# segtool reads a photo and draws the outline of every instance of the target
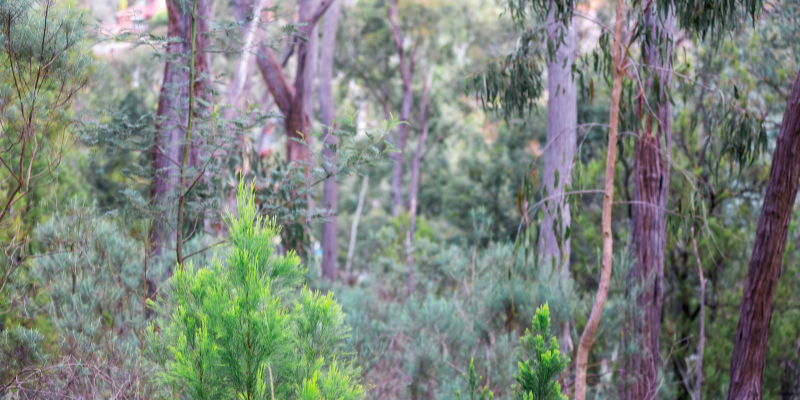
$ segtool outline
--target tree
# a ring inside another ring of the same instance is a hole
[[[417,204],[417,198],[423,153],[429,130],[427,119],[428,115],[428,107],[430,92],[434,75],[434,70],[432,66],[429,71],[423,76],[424,84],[421,104],[419,113],[420,117],[421,132],[419,136],[416,150],[412,162],[412,170],[411,179],[409,185],[409,226],[407,232],[407,247],[406,251],[409,274],[408,291],[409,296],[413,295],[414,283],[413,277],[414,265],[414,236],[416,228]]]
[[[312,72],[314,57],[309,56],[313,49],[308,41],[317,23],[335,0],[323,0],[316,7],[312,8],[314,2],[310,0],[300,0],[300,5],[298,33],[305,39],[298,39],[294,44],[297,56],[297,64],[294,83],[291,87],[281,69],[281,65],[270,48],[262,46],[259,51],[257,64],[278,107],[284,117],[284,125],[287,138],[287,159],[289,163],[294,163],[303,168],[305,182],[310,180],[310,159],[309,146],[311,122],[308,106],[312,86],[308,86],[307,82],[315,77]],[[286,235],[292,236],[286,245],[302,251],[303,236],[302,227],[296,226],[290,226]]]
[[[172,389],[194,399],[232,398],[255,399],[281,398],[358,400],[364,397],[363,387],[358,383],[359,370],[353,367],[345,348],[349,332],[341,308],[331,294],[325,295],[300,286],[305,272],[296,253],[289,251],[286,256],[276,255],[272,242],[281,229],[273,220],[264,220],[255,204],[253,191],[242,183],[239,187],[237,198],[238,216],[228,215],[227,223],[232,248],[224,267],[220,262],[195,271],[190,266],[177,272],[169,283],[168,293],[160,307],[163,331],[159,334],[152,325],[150,331],[151,355],[165,368],[161,379]]]
[[[69,112],[71,103],[75,96],[89,84],[92,70],[92,61],[83,45],[86,22],[80,12],[57,6],[54,0],[36,1],[7,1],[0,4],[0,23],[3,51],[1,56],[0,81],[2,88],[0,111],[2,134],[0,138],[0,161],[3,170],[0,178],[4,184],[4,194],[0,201],[0,224],[12,216],[24,220],[24,210],[15,210],[14,206],[37,189],[52,184],[56,179],[56,172],[69,141],[68,133],[73,121]],[[3,230],[14,231],[9,226]]]
[[[544,217],[540,233],[542,262],[546,266],[551,266],[558,272],[562,283],[570,279],[570,246],[571,218],[569,202],[564,194],[565,188],[571,186],[573,163],[577,137],[577,97],[572,72],[577,50],[577,31],[572,25],[572,10],[568,4],[561,13],[555,3],[551,1],[550,10],[547,14],[546,25],[549,46],[553,46],[555,51],[548,59],[547,142],[544,151],[545,163],[543,179],[544,197],[551,198],[548,202],[553,205],[543,207]],[[562,346],[571,351],[573,346],[568,324],[562,324],[560,338]]]
[[[550,333],[550,321],[549,308],[547,304],[537,309],[533,320],[531,329],[526,329],[525,335],[520,338],[520,344],[523,355],[518,356],[519,364],[519,371],[515,378],[519,385],[515,393],[515,400],[566,400],[567,396],[561,393],[561,389],[557,379],[567,368],[569,364],[569,358],[560,352],[557,338]]]
[[[3,49],[0,55],[0,158],[0,191],[0,240],[2,251],[0,258],[0,296],[6,296],[5,291],[20,266],[24,265],[31,252],[29,233],[37,222],[36,194],[58,182],[58,170],[63,156],[73,142],[72,133],[77,121],[73,114],[72,102],[81,91],[88,86],[93,75],[94,63],[88,48],[84,47],[87,22],[82,12],[57,5],[55,1],[10,0],[0,3],[0,40]]]
[[[402,82],[402,104],[399,116],[399,125],[393,142],[398,152],[392,154],[393,165],[391,186],[392,190],[392,213],[396,217],[401,213],[403,205],[402,187],[403,177],[404,152],[407,139],[408,120],[411,110],[413,98],[413,90],[412,83],[416,61],[417,46],[415,45],[407,55],[404,48],[404,36],[400,29],[397,15],[398,5],[398,0],[393,0],[389,10],[389,18],[391,22],[393,38],[399,60],[399,69]]]
[[[338,24],[340,2],[335,2],[326,13],[323,34],[320,59],[319,84],[319,93],[320,111],[322,122],[325,127],[324,155],[328,163],[335,162],[332,147],[337,145],[337,140],[333,132],[335,112],[332,83],[334,56]],[[330,177],[323,185],[323,204],[329,211],[326,222],[322,224],[322,249],[323,253],[322,268],[323,276],[331,280],[335,280],[338,272],[337,260],[338,254],[338,228],[337,224],[338,202],[338,183],[335,177]]]
[[[672,116],[668,91],[671,78],[673,38],[675,27],[674,7],[670,2],[666,2],[657,9],[655,5],[646,10],[643,19],[642,52],[643,56],[636,109],[634,157],[634,182],[630,236],[631,250],[637,260],[629,274],[629,288],[635,288],[638,307],[630,317],[630,330],[625,337],[626,341],[634,343],[636,350],[627,356],[622,372],[622,398],[629,399],[656,398],[659,386],[660,338],[664,286],[663,282],[667,228],[665,214],[670,185],[670,156]],[[642,119],[645,127],[640,127]]]
[[[770,322],[774,305],[773,299],[777,282],[780,276],[792,209],[796,199],[800,174],[800,93],[800,71],[798,71],[789,95],[773,157],[764,202],[758,222],[753,250],[743,290],[743,294],[731,363],[728,399],[762,399],[762,382],[766,359]]]
[[[565,9],[560,12],[556,3],[552,1],[547,14],[546,25],[548,40],[548,46],[552,46],[554,53],[547,59],[548,69],[547,129],[547,141],[544,152],[545,160],[543,183],[545,194],[552,206],[543,207],[544,219],[541,228],[541,252],[543,265],[554,266],[563,281],[569,277],[569,263],[570,241],[566,232],[571,222],[569,205],[564,195],[565,187],[570,187],[577,132],[577,101],[575,85],[572,76],[572,67],[576,58],[577,34],[572,24],[572,9]]]
[[[576,357],[576,376],[574,394],[576,400],[585,400],[586,392],[586,383],[589,351],[594,341],[594,336],[601,317],[607,296],[611,277],[613,257],[613,238],[611,228],[611,219],[614,191],[614,181],[619,119],[619,108],[622,90],[623,66],[622,60],[625,55],[622,48],[622,24],[625,13],[625,5],[624,0],[617,0],[616,5],[613,42],[611,50],[612,58],[611,66],[613,79],[609,117],[608,142],[605,175],[605,184],[602,211],[602,247],[601,276],[597,293],[589,318],[581,336]]]
[[[164,249],[174,229],[178,234],[176,246],[182,246],[182,227],[179,220],[174,227],[170,225],[172,203],[176,197],[185,200],[185,174],[187,166],[199,166],[199,146],[192,146],[190,133],[192,128],[189,124],[193,117],[195,104],[186,99],[205,99],[206,86],[210,73],[210,61],[209,54],[201,50],[207,46],[207,35],[194,35],[197,31],[208,32],[212,4],[207,0],[197,0],[187,4],[186,0],[168,0],[167,4],[168,8],[168,40],[164,78],[161,88],[157,112],[157,130],[152,149],[153,176],[151,191],[151,200],[153,204],[162,208],[162,218],[157,218],[153,225],[150,241],[157,255],[163,254]]]

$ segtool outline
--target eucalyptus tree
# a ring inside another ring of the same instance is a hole
[[[669,96],[675,28],[674,6],[669,2],[663,2],[644,11],[641,39],[642,66],[639,70],[637,105],[633,108],[637,114],[633,122],[635,133],[632,211],[630,235],[631,250],[636,261],[629,275],[630,286],[636,286],[637,307],[634,315],[629,316],[629,332],[624,338],[638,350],[625,356],[625,365],[622,370],[621,397],[627,399],[635,399],[656,397],[659,386],[660,338],[664,286],[663,282],[667,228],[665,213],[670,188],[672,111]]]
[[[333,75],[334,59],[340,7],[340,2],[335,2],[326,13],[324,21],[319,70],[319,100],[321,117],[325,132],[324,147],[325,162],[335,162],[333,149],[337,144],[337,140],[332,128],[334,124],[336,108],[333,95]],[[323,276],[331,280],[335,280],[337,276],[338,236],[337,216],[338,210],[338,183],[335,177],[329,177],[323,185],[323,206],[330,211],[326,217],[328,221],[322,223],[322,249],[323,253],[322,268]]]
[[[301,38],[296,40],[292,45],[296,56],[296,67],[294,82],[291,86],[282,70],[282,65],[268,46],[261,46],[258,55],[257,64],[275,102],[284,117],[284,126],[287,137],[287,160],[302,169],[305,181],[310,181],[311,175],[310,167],[311,163],[309,148],[311,133],[310,100],[313,96],[314,62],[317,58],[312,55],[314,51],[312,36],[317,24],[335,0],[324,0],[318,3],[311,0],[300,0],[298,4],[299,8],[299,19],[296,29]],[[293,225],[286,228],[289,243],[287,245],[300,251],[303,247],[304,227],[297,225]]]
[[[206,87],[210,74],[210,55],[202,50],[208,45],[208,35],[197,35],[197,31],[208,32],[212,4],[207,0],[171,0],[167,3],[168,17],[168,40],[165,59],[164,76],[158,104],[156,134],[154,138],[152,154],[153,174],[151,196],[153,204],[162,208],[162,218],[155,219],[150,240],[157,256],[163,253],[163,247],[171,242],[172,232],[176,232],[175,248],[180,249],[183,239],[181,221],[171,225],[172,204],[176,198],[185,203],[186,168],[201,166],[199,145],[192,146],[191,134],[195,108],[195,98],[199,101],[206,97]],[[181,263],[182,256],[179,249],[177,258]],[[195,134],[195,143],[199,137]]]
[[[768,342],[775,290],[780,275],[790,220],[797,193],[800,176],[800,158],[796,156],[800,150],[800,71],[798,71],[788,98],[780,131],[776,144],[764,201],[758,222],[753,250],[743,290],[743,295],[731,362],[728,399],[762,399],[762,382],[767,356]]]

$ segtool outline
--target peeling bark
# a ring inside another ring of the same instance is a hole
[[[671,78],[671,57],[676,20],[672,9],[663,15],[651,6],[644,14],[644,27],[651,35],[644,39],[644,63],[650,76],[640,89],[638,111],[646,120],[644,133],[639,131],[634,150],[634,183],[631,228],[631,251],[635,257],[635,263],[628,277],[628,286],[638,288],[636,313],[629,316],[628,333],[625,337],[626,348],[632,345],[638,349],[636,353],[626,357],[622,373],[621,399],[655,399],[659,388],[660,346],[660,333],[663,302],[663,283],[666,237],[666,220],[665,213],[669,189],[670,174],[671,122],[671,106],[666,94]],[[656,101],[649,103],[643,99],[648,93],[652,94],[647,97]]]

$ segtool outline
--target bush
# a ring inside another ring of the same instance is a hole
[[[160,377],[173,391],[191,399],[241,398],[250,399],[359,399],[364,397],[363,387],[358,383],[360,371],[354,367],[343,345],[350,334],[341,308],[330,294],[324,295],[304,287],[298,291],[305,272],[296,253],[290,252],[284,256],[275,254],[273,244],[281,231],[274,221],[258,216],[253,193],[240,184],[237,197],[238,217],[229,214],[227,219],[231,248],[226,264],[214,261],[213,266],[194,271],[191,264],[180,268],[170,282],[160,312],[165,318],[158,324],[164,327],[160,334],[155,325],[150,328],[153,355],[164,370]]]

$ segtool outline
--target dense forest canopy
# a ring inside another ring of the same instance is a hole
[[[800,399],[800,208],[795,209],[800,171],[800,0],[0,0],[0,399],[519,399]]]

